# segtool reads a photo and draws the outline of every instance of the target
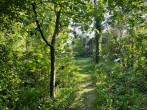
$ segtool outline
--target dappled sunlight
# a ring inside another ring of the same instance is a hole
[[[96,95],[95,91],[95,87],[93,83],[93,77],[92,77],[94,74],[94,66],[95,66],[93,62],[92,64],[92,60],[93,59],[89,58],[82,59],[84,58],[77,60],[76,59],[76,63],[78,67],[79,81],[79,92],[78,90],[76,99],[75,103],[72,105],[72,109],[75,110],[92,110],[92,108],[94,107],[95,93]]]
[[[147,106],[147,35],[147,0],[0,0],[0,110],[146,110]]]

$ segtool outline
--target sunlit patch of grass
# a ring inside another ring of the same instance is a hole
[[[95,98],[95,92],[94,94],[95,89],[93,85],[93,77],[92,77],[94,73],[94,69],[95,65],[91,58],[81,58],[75,61],[75,62],[78,68],[77,71],[79,72],[77,72],[79,84],[78,85],[79,91],[77,92],[75,101],[72,105],[71,107],[72,109],[73,110],[88,109],[93,107],[93,103]],[[88,108],[85,108],[86,107]]]

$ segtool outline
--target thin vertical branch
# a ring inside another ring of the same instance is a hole
[[[46,39],[43,33],[42,29],[38,20],[38,18],[36,10],[35,3],[33,3],[32,6],[35,16],[36,20],[36,23],[42,38],[46,44],[50,47],[52,47],[52,46]]]

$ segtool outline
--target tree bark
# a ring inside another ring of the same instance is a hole
[[[96,63],[99,63],[100,55],[100,44],[99,46],[100,38],[100,34],[96,32],[95,39],[95,44],[96,48],[95,55],[95,59]]]
[[[54,46],[50,48],[51,56],[51,60],[50,58],[51,62],[51,70],[50,85],[50,97],[54,99],[55,97],[55,82],[56,72],[55,57],[55,45],[56,41],[59,31],[59,26],[60,16],[60,12],[57,12],[56,15],[56,19],[54,33],[52,37],[51,45]]]
[[[99,63],[100,57],[100,44],[101,30],[101,23],[99,19],[101,18],[97,16],[95,16],[95,29],[97,30],[95,34],[95,47],[96,45],[95,50],[96,48],[95,55],[95,59],[96,63]],[[94,0],[95,10],[96,10],[97,5],[98,7],[98,2],[95,0]]]
[[[50,54],[51,58],[50,56],[51,65],[51,69],[50,82],[50,97],[54,99],[55,97],[55,79],[56,73],[55,60],[55,48],[54,47],[50,47]]]

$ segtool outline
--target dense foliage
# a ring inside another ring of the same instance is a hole
[[[96,108],[98,110],[110,109],[111,110],[144,110],[146,107],[147,73],[146,75],[147,67],[147,47],[147,30],[146,26],[147,22],[146,8],[147,4],[146,0],[93,0],[95,1],[87,0],[22,0],[1,0],[0,3],[0,79],[0,110],[64,110],[70,106],[76,97],[76,93],[78,89],[79,83],[77,72],[78,68],[75,62],[80,57],[87,57],[95,55],[96,59],[98,56],[99,63],[95,64],[95,68],[94,81],[97,93]],[[54,79],[55,83],[55,92],[56,96],[54,99],[50,98],[50,93],[51,89],[50,85],[51,69],[51,51],[44,41],[43,36],[50,45],[54,47],[55,53],[54,55],[56,64],[54,70],[56,74]],[[95,33],[95,40],[93,45],[92,51],[89,51],[89,46],[88,42],[92,36],[88,34],[93,32]],[[78,35],[76,31],[72,35],[71,30],[80,27],[83,33],[88,33],[87,36]],[[118,58],[122,59],[118,63],[113,61]],[[58,14],[60,15],[60,19],[57,20]],[[50,43],[54,40],[53,45]],[[35,9],[31,5],[35,5]],[[37,25],[37,21],[40,26]],[[71,25],[77,25],[74,27]]]
[[[101,110],[105,109],[118,110],[126,110],[124,109],[133,110],[144,110],[146,107],[146,99],[147,101],[146,92],[147,88],[146,84],[146,80],[144,79],[144,75],[142,75],[140,71],[136,71],[133,69],[123,67],[120,63],[116,62],[113,62],[109,60],[103,60],[103,62],[99,64],[96,68],[95,78],[95,82],[97,90],[97,95],[96,108]]]
[[[40,38],[36,38],[33,36],[29,37],[27,32],[23,32],[20,28],[16,28],[15,32],[13,34],[5,35],[9,32],[5,33],[1,32],[1,40],[0,45],[1,49],[0,50],[2,54],[0,54],[0,66],[0,80],[0,109],[17,109],[21,110],[32,109],[45,109],[46,107],[52,109],[50,105],[54,105],[50,99],[49,96],[49,77],[50,77],[49,73],[50,69],[49,54],[49,49],[42,42]],[[63,108],[67,106],[70,102],[66,101],[66,106],[64,102],[64,100],[68,100],[69,97],[72,97],[72,93],[76,90],[75,86],[77,82],[75,78],[76,68],[74,65],[73,57],[71,53],[71,49],[66,42],[68,40],[68,36],[64,35],[66,36],[60,36],[60,39],[64,39],[64,41],[60,40],[58,42],[58,47],[56,52],[57,56],[57,81],[56,86],[57,96],[57,100],[61,98],[63,104],[59,104],[59,102],[58,101],[54,104],[60,108]],[[62,42],[65,42],[65,44],[61,46]],[[19,26],[19,24],[16,25]],[[62,52],[65,51],[64,53]]]
[[[109,23],[110,28],[104,33],[102,34],[103,38],[102,40],[106,40],[105,41],[102,45],[102,54],[101,52],[102,57],[101,61],[96,67],[95,78],[95,82],[97,89],[97,100],[96,104],[97,106],[96,108],[101,110],[105,109],[118,110],[144,110],[146,107],[146,99],[147,101],[146,92],[147,88],[146,83],[147,79],[146,74],[147,67],[146,69],[146,58],[147,30],[145,26],[147,22],[146,19],[146,11],[144,8],[147,4],[145,1],[129,1],[121,0],[124,2],[113,1],[113,0],[108,3],[108,7],[110,15],[106,22],[107,22],[107,27]],[[113,5],[115,7],[110,7]],[[116,59],[121,59],[117,61]]]

